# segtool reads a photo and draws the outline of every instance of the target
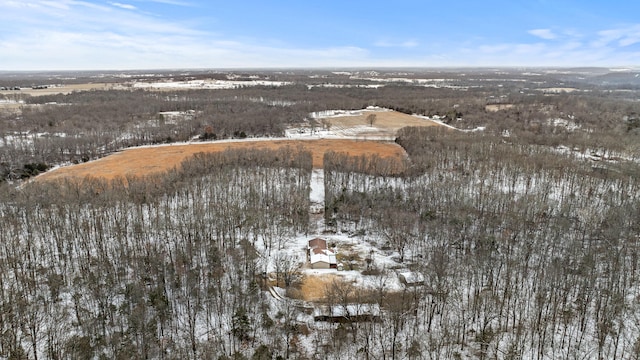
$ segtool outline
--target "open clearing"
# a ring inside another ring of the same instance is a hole
[[[397,131],[401,128],[411,126],[437,126],[441,125],[433,121],[420,118],[395,111],[363,111],[357,115],[332,117],[328,119],[332,126],[345,127],[345,128],[365,125],[370,126],[366,118],[371,114],[376,115],[373,125],[373,127],[385,130]]]
[[[46,88],[40,88],[24,87],[19,90],[1,90],[0,95],[23,95],[38,96],[58,94],[68,94],[74,92],[100,90],[119,90],[142,89],[153,91],[170,91],[200,89],[233,89],[241,87],[254,86],[282,86],[287,84],[286,82],[268,81],[255,79],[253,80],[220,80],[208,79],[206,80],[180,81],[166,80],[160,80],[153,82],[93,82],[74,84],[46,84],[47,81],[43,84],[36,86],[46,86]]]
[[[322,123],[329,123],[331,132],[341,136],[357,136],[362,138],[367,136],[376,137],[385,136],[394,138],[398,130],[405,127],[441,126],[442,124],[434,121],[390,110],[382,111],[361,110],[357,111],[350,111],[344,116],[336,115],[317,119]],[[375,119],[372,125],[367,119],[371,114],[375,115]]]
[[[161,146],[132,148],[122,151],[98,160],[76,165],[63,167],[50,171],[39,176],[37,180],[51,180],[93,177],[112,179],[118,177],[143,176],[155,173],[160,173],[179,166],[181,162],[197,153],[204,152],[218,152],[228,149],[251,148],[258,149],[262,148],[275,149],[287,146],[311,151],[313,156],[313,166],[320,169],[323,165],[323,157],[325,152],[330,151],[345,152],[353,156],[377,154],[381,157],[394,157],[401,160],[406,154],[398,144],[387,142],[361,141],[351,140],[335,139],[293,140],[266,140],[262,139],[245,141],[177,144]]]
[[[328,289],[335,283],[339,283],[344,282],[344,279],[340,276],[336,274],[325,274],[323,275],[305,275],[302,280],[300,286],[300,295],[302,300],[313,302],[321,302],[326,300],[326,294]]]
[[[37,96],[59,94],[67,94],[78,91],[106,90],[113,89],[119,89],[123,87],[115,83],[84,83],[80,84],[50,85],[46,88],[41,89],[23,88],[20,90],[14,90],[0,91],[0,94],[9,96],[14,95],[26,94],[32,96]]]

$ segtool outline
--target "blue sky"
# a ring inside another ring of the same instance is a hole
[[[366,1],[332,0],[264,1],[130,0],[97,1],[57,0],[0,0],[0,70],[105,70],[203,68],[365,67],[552,66],[640,66],[640,2],[628,0],[528,0],[442,1],[422,0]]]

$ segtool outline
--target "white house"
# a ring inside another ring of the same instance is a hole
[[[334,251],[327,248],[327,244],[325,239],[316,238],[309,241],[308,246],[308,258],[312,269],[324,269],[337,268],[337,263],[336,254]]]

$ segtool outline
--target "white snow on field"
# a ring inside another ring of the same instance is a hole
[[[232,89],[244,87],[263,86],[275,86],[277,87],[292,84],[289,82],[262,80],[251,80],[247,81],[237,80],[218,80],[208,79],[206,80],[172,81],[144,82],[136,82],[131,85],[135,88],[150,89]]]
[[[322,120],[332,118],[356,116],[362,116],[369,112],[373,112],[394,111],[390,109],[373,106],[370,106],[364,109],[354,110],[328,110],[310,113],[309,116],[310,121],[305,125],[291,128],[285,130],[285,138],[308,139],[316,139],[320,138],[337,139],[347,139],[368,140],[391,141],[395,141],[395,136],[383,135],[372,135],[380,132],[376,126],[362,125],[354,125],[346,127],[334,124],[327,124]],[[479,127],[472,129],[459,129],[442,121],[443,117],[436,115],[428,116],[413,114],[414,117],[435,122],[442,126],[459,131],[468,132],[484,131],[486,127]]]
[[[59,132],[52,133],[44,132],[39,133],[23,132],[16,132],[0,136],[0,146],[6,146],[10,145],[19,146],[33,146],[34,142],[40,139],[53,138],[64,138],[69,136],[65,133]]]
[[[405,83],[418,86],[433,88],[447,88],[457,90],[467,90],[472,87],[479,87],[477,86],[468,86],[452,85],[452,83],[460,81],[455,79],[417,79],[400,77],[388,78],[377,78],[379,77],[365,78],[356,76],[352,76],[351,79],[366,80],[381,83]]]
[[[0,105],[7,104],[22,104],[26,103],[22,100],[6,99],[0,99]]]
[[[291,139],[297,139],[302,140],[306,139],[310,140],[317,139],[347,139],[364,140],[387,141],[395,141],[395,136],[373,135],[370,134],[379,130],[378,128],[363,125],[361,126],[344,127],[336,126],[332,126],[328,128],[306,126],[287,129],[285,131],[285,137]]]
[[[457,128],[446,123],[442,121],[440,116],[435,115],[430,117],[429,116],[417,115],[413,115],[415,116],[423,119],[432,121],[442,126],[452,129],[456,130],[460,130],[460,129]],[[473,131],[479,131],[484,130],[484,127],[480,127],[482,128],[473,129]],[[471,131],[469,130],[462,130],[460,131]]]
[[[577,130],[581,128],[582,127],[573,121],[565,119],[560,118],[556,118],[554,119],[548,119],[547,123],[552,126],[561,127],[565,127],[567,130],[572,131]]]
[[[314,119],[351,116],[361,116],[366,112],[370,112],[374,111],[376,112],[389,111],[393,111],[390,109],[372,106],[370,106],[365,109],[353,110],[328,110],[310,113],[309,116]]]
[[[309,90],[313,88],[365,88],[376,89],[386,86],[383,84],[337,84],[328,83],[324,84],[311,84],[306,86]]]
[[[595,162],[617,163],[621,161],[626,161],[640,163],[640,159],[635,156],[631,156],[626,154],[608,151],[604,149],[593,149],[587,148],[583,149],[575,148],[570,148],[564,145],[560,145],[554,148],[550,148],[552,151],[584,160],[589,160]]]
[[[556,87],[554,88],[545,88],[537,89],[537,90],[547,94],[569,93],[574,92],[579,90],[575,88],[563,87]]]
[[[330,138],[331,139],[359,139],[389,141],[395,141],[395,136],[373,135],[379,133],[379,129],[373,126],[365,125],[357,125],[345,127],[334,124],[326,124],[322,119],[354,116],[361,116],[368,112],[374,112],[393,111],[385,108],[370,106],[365,109],[355,110],[328,110],[317,112],[313,112],[309,114],[310,121],[306,124],[300,127],[294,127],[285,130],[285,137],[289,138],[304,139]]]
[[[313,203],[324,203],[325,198],[324,179],[324,169],[314,169],[312,173],[310,188],[311,188],[310,197],[310,201]]]
[[[291,106],[296,104],[297,103],[293,101],[281,100],[270,100],[263,97],[250,97],[249,100],[253,102],[266,104],[270,106],[277,106],[282,107]]]

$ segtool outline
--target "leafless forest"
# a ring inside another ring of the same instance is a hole
[[[0,87],[30,88],[50,84],[105,82],[121,88],[39,96],[12,89],[0,94],[0,358],[21,359],[561,359],[640,359],[640,81],[636,73],[593,69],[506,69],[412,70],[365,71],[199,72],[177,74],[0,74]],[[449,127],[404,128],[395,141],[408,152],[401,168],[382,157],[348,157],[336,149],[324,158],[324,213],[319,220],[310,215],[311,155],[298,149],[232,151],[198,155],[167,174],[102,181],[99,177],[56,182],[35,182],[32,177],[54,166],[90,161],[130,146],[251,137],[281,137],[288,126],[314,125],[309,113],[335,109],[363,109],[371,105],[438,119]],[[423,275],[424,283],[399,290],[386,287],[395,269],[366,259],[359,260],[372,287],[352,289],[339,282],[327,287],[325,298],[316,304],[347,308],[353,304],[376,306],[381,313],[364,321],[346,315],[343,321],[315,321],[294,294],[300,291],[300,264],[281,252],[296,237],[339,233],[392,254],[395,264]],[[214,89],[150,90],[125,84],[229,78],[278,81],[284,84]],[[274,263],[278,284],[290,297],[278,301],[268,291],[267,263]]]

